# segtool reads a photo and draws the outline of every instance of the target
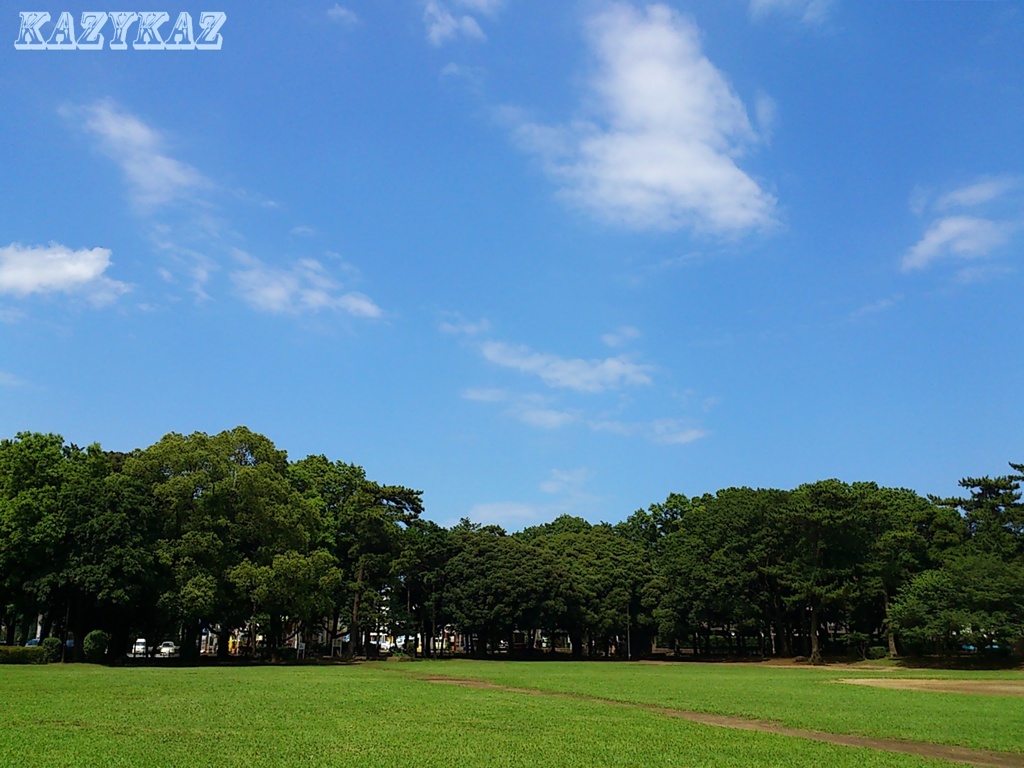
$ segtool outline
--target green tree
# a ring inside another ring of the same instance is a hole
[[[241,426],[212,436],[200,432],[187,436],[170,433],[154,445],[133,455],[126,463],[125,472],[147,484],[162,520],[162,537],[157,545],[157,559],[167,576],[159,604],[181,627],[183,656],[194,655],[199,631],[204,626],[221,632],[220,653],[227,653],[227,633],[248,620],[252,596],[240,593],[238,580],[230,578],[234,569],[246,561],[255,566],[272,566],[275,556],[291,552],[308,553],[321,525],[318,510],[299,494],[287,480],[287,456],[268,439]],[[271,615],[270,635],[279,637],[279,615]]]

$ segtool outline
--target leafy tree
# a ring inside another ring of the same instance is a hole
[[[194,655],[200,627],[217,628],[221,633],[220,652],[227,652],[226,632],[245,623],[249,602],[238,590],[238,580],[230,578],[235,568],[247,561],[256,566],[271,566],[275,556],[290,552],[307,553],[320,525],[317,510],[288,483],[286,455],[268,439],[241,426],[211,437],[201,432],[186,436],[170,433],[153,446],[137,453],[126,464],[126,473],[147,483],[161,516],[164,532],[156,547],[158,561],[168,575],[159,603],[182,627],[182,656]]]
[[[562,581],[559,577],[555,560],[551,553],[507,535],[497,527],[475,528],[467,523],[453,532],[454,553],[445,569],[445,590],[443,598],[450,610],[453,621],[464,633],[478,637],[473,651],[481,656],[503,639],[512,646],[515,630],[528,631],[550,625],[551,618],[561,607],[559,594]]]
[[[995,554],[966,552],[949,559],[942,567],[926,571],[916,576],[899,594],[890,611],[891,618],[908,640],[945,653],[957,653],[965,646],[988,650],[999,648],[1008,649],[1024,635],[1024,594],[1020,588],[1024,581],[1024,568],[1018,563],[1007,562]]]
[[[451,619],[444,600],[447,564],[453,554],[452,534],[446,529],[428,520],[415,520],[404,530],[401,550],[392,567],[398,581],[396,600],[404,598],[405,610],[413,625],[424,640],[423,653],[429,657],[435,655],[434,639],[439,636],[439,632]],[[393,602],[392,611],[397,607]]]
[[[861,566],[866,561],[871,542],[870,525],[854,488],[837,480],[828,480],[801,486],[790,495],[790,504],[785,508],[783,520],[786,530],[792,533],[792,548],[786,560],[773,567],[771,571],[788,592],[787,603],[807,613],[805,625],[810,642],[810,656],[812,663],[821,663],[822,657],[820,632],[825,608],[846,608],[859,589],[863,573]]]
[[[0,606],[10,606],[5,620],[7,644],[15,641],[14,622],[16,616],[33,617],[40,611],[53,610],[57,580],[54,576],[54,565],[62,561],[67,527],[60,503],[60,493],[64,477],[65,448],[63,439],[60,435],[22,432],[13,439],[0,440]]]

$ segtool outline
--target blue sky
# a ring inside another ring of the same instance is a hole
[[[428,517],[449,525],[463,516],[516,529],[565,513],[614,522],[674,491],[694,495],[736,485],[783,487],[835,476],[951,495],[960,476],[1004,473],[1007,461],[1022,461],[1024,170],[1024,5],[1016,2],[853,2],[849,0],[722,0],[713,3],[529,2],[522,0],[379,0],[279,3],[250,1],[209,6],[226,14],[220,50],[139,50],[129,47],[101,51],[16,50],[23,7],[8,4],[0,22],[0,261],[0,435],[35,429],[122,451],[151,444],[167,432],[217,431],[241,424],[264,433],[296,459],[313,452],[363,465],[373,479],[423,489]],[[162,37],[188,11],[199,35],[201,6],[140,3],[142,11],[167,11]],[[99,6],[66,0],[40,29],[48,37],[67,10],[81,34],[81,14]]]

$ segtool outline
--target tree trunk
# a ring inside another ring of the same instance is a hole
[[[361,593],[361,588],[364,571],[364,565],[361,560],[357,572],[356,587],[354,592],[353,601],[352,620],[349,629],[350,644],[349,657],[356,655],[360,655],[362,648],[361,637],[359,631],[359,609]]]
[[[229,656],[229,649],[231,633],[230,629],[224,628],[214,633],[217,638],[217,646],[216,653],[218,661],[226,661]]]
[[[895,633],[888,619],[889,603],[889,595],[887,590],[883,590],[884,607],[886,616],[886,629],[888,648],[888,654],[890,658],[896,658],[898,654],[896,643]]]
[[[812,664],[817,665],[822,664],[822,656],[820,648],[820,644],[818,628],[818,610],[816,606],[812,606],[810,612],[810,637],[811,649],[810,660]]]
[[[179,652],[180,658],[191,661],[195,659],[198,653],[196,641],[198,636],[198,626],[191,621],[187,621],[183,630],[183,634]]]

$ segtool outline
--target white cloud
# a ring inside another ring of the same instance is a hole
[[[578,421],[578,416],[571,412],[557,409],[526,406],[516,410],[516,417],[525,424],[547,430],[557,429]]]
[[[852,312],[848,317],[849,320],[858,320],[865,317],[881,313],[886,311],[897,305],[903,298],[900,294],[896,296],[880,299],[862,306]]]
[[[105,100],[88,106],[74,108],[66,107],[61,109],[61,114],[72,120],[79,121],[82,127],[99,139],[101,149],[120,166],[130,186],[133,202],[142,207],[154,207],[187,197],[196,190],[209,187],[210,183],[198,170],[171,157],[167,152],[164,139],[158,132],[133,115],[121,110],[113,101]]]
[[[505,404],[507,413],[517,420],[530,426],[548,430],[557,429],[580,420],[579,413],[550,407],[549,399],[542,396],[529,394],[525,395],[512,393],[502,389],[490,388],[468,388],[462,392],[463,399],[475,402]]]
[[[514,108],[502,111],[521,147],[539,156],[566,198],[602,219],[635,228],[675,229],[685,226],[727,235],[771,226],[775,218],[775,199],[736,163],[745,150],[759,142],[744,106],[724,76],[701,51],[700,31],[692,20],[664,5],[652,5],[642,10],[618,2],[592,18],[587,25],[588,39],[598,66],[590,81],[592,118],[561,126],[547,126],[527,120]]]
[[[539,484],[539,491],[546,495],[542,503],[532,503],[508,501],[478,504],[472,507],[468,517],[475,522],[501,525],[507,529],[514,530],[553,519],[564,514],[587,514],[600,499],[586,490],[586,485],[593,475],[592,471],[584,466],[570,470],[552,469],[547,478]]]
[[[663,419],[652,422],[650,437],[654,442],[669,445],[680,445],[690,443],[708,436],[708,432],[702,429],[686,425],[685,423],[674,419]]]
[[[510,396],[507,391],[499,389],[487,388],[470,388],[463,391],[462,396],[465,399],[477,402],[487,402],[491,403],[498,402],[504,402],[508,400]]]
[[[910,203],[912,211],[920,215],[932,208],[933,219],[917,243],[907,250],[901,261],[903,271],[908,272],[925,269],[941,259],[976,260],[991,256],[1013,239],[1015,234],[1022,229],[1024,205],[1019,194],[1013,194],[1022,187],[1022,178],[1004,175],[983,177],[936,198],[926,189],[917,186],[912,192]],[[988,266],[962,269],[956,279],[960,282],[974,282],[988,278],[998,271]]]
[[[299,225],[291,228],[291,234],[295,236],[310,237],[316,234],[316,230],[309,226],[305,225]]]
[[[447,6],[436,0],[428,0],[424,8],[424,22],[427,28],[427,38],[431,44],[438,47],[452,40],[462,37],[474,40],[482,41],[487,38],[477,22],[472,16],[466,15],[457,16],[451,12]]]
[[[601,339],[604,344],[613,348],[621,346],[631,340],[639,338],[641,334],[639,330],[630,326],[622,326],[614,332],[602,335]]]
[[[235,256],[241,267],[230,275],[239,295],[254,308],[277,314],[294,314],[324,310],[338,310],[356,317],[369,318],[380,318],[384,312],[368,297],[358,292],[343,292],[341,284],[331,277],[323,265],[315,259],[302,259],[288,269],[269,266],[257,259],[241,251],[236,251]]]
[[[471,11],[485,14],[486,15],[494,15],[505,5],[505,0],[456,0],[457,4]]]
[[[997,279],[1002,278],[1015,273],[1015,269],[1007,265],[993,264],[983,264],[969,267],[958,270],[954,278],[956,282],[963,284],[973,284],[982,283]]]
[[[548,480],[541,483],[540,490],[549,494],[569,493],[576,494],[581,491],[592,474],[590,470],[584,467],[571,470],[552,469]]]
[[[337,3],[327,10],[327,15],[330,20],[345,26],[352,26],[358,23],[358,16],[352,10]]]
[[[0,371],[0,387],[17,387],[22,386],[26,383],[22,379],[8,372]]]
[[[534,394],[520,394],[501,389],[471,388],[462,391],[462,397],[473,402],[501,404],[507,415],[526,425],[545,430],[553,430],[572,425],[579,425],[592,432],[612,434],[630,438],[640,438],[657,444],[670,445],[686,444],[707,437],[710,433],[688,421],[669,418],[630,422],[612,418],[590,416],[582,410],[553,407],[551,398]],[[701,408],[707,413],[718,402],[717,398],[707,398]]]
[[[507,528],[520,528],[536,523],[541,517],[542,511],[533,505],[516,502],[495,502],[476,504],[469,510],[468,518],[474,522],[487,525],[495,524]]]
[[[457,335],[474,336],[487,332],[490,328],[490,322],[486,319],[481,319],[477,321],[469,321],[465,319],[457,313],[447,313],[447,319],[441,321],[438,328],[444,333]]]
[[[766,144],[770,142],[778,123],[779,118],[778,115],[779,111],[777,102],[772,97],[765,93],[761,92],[756,96],[755,103],[755,112],[759,135]]]
[[[482,89],[485,78],[485,72],[482,68],[460,65],[453,62],[450,62],[441,69],[441,77],[450,83],[454,83],[458,82],[471,91],[479,93]]]
[[[1008,241],[1013,228],[1007,223],[984,218],[965,216],[949,216],[934,221],[917,244],[910,249],[902,260],[902,270],[909,271],[923,269],[940,258],[951,257],[972,259],[987,256],[994,250]]]
[[[639,437],[655,443],[666,445],[678,445],[690,443],[708,436],[709,432],[678,419],[658,419],[647,422],[631,422],[609,419],[591,421],[587,424],[592,431],[609,433],[627,437]]]
[[[834,0],[750,0],[750,13],[752,17],[759,18],[774,13],[799,17],[804,23],[813,24],[818,24],[826,20]]]
[[[551,387],[571,389],[580,392],[595,393],[628,385],[644,385],[650,383],[651,366],[638,364],[622,357],[607,358],[602,360],[566,359],[550,354],[537,353],[522,345],[512,345],[495,341],[486,341],[481,346],[481,352],[486,359],[498,365],[537,376]]]
[[[103,248],[73,250],[59,243],[52,243],[47,246],[24,246],[14,243],[0,249],[0,293],[11,294],[18,296],[57,292],[83,295],[95,305],[108,304],[130,289],[129,285],[103,276],[111,263],[111,251]]]
[[[936,208],[942,210],[954,207],[974,207],[995,200],[1020,186],[1020,179],[1009,176],[986,178],[946,194],[937,201]]]

